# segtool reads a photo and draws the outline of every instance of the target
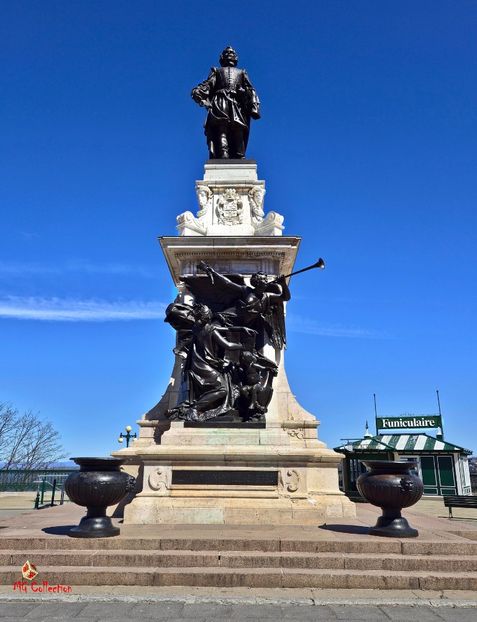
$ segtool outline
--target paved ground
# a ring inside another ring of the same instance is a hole
[[[16,493],[0,492],[0,519],[26,512],[30,512],[33,509],[36,492],[22,492]],[[428,497],[421,499],[411,510],[405,510],[406,514],[413,513],[423,514],[430,517],[441,518],[448,519],[448,511],[445,507],[441,498]],[[477,510],[466,508],[457,508],[453,510],[454,517],[453,522],[458,525],[460,521],[472,522],[477,524]],[[368,504],[358,504],[366,506]]]
[[[441,592],[374,590],[325,590],[221,588],[140,588],[136,586],[108,587],[74,586],[74,593],[65,595],[62,602],[58,596],[45,595],[42,602],[36,602],[36,595],[13,593],[12,586],[2,585],[0,589],[0,622],[11,620],[44,620],[49,622],[73,620],[96,622],[110,620],[114,622],[160,620],[176,621],[227,620],[344,620],[348,622],[377,620],[411,622],[446,621],[477,622],[477,594],[466,592]],[[0,495],[0,508],[10,513],[7,518],[0,516],[0,549],[3,536],[42,537],[56,537],[71,525],[77,524],[85,510],[72,504],[32,512],[32,495],[8,495],[4,493]],[[419,539],[431,541],[461,539],[477,540],[477,512],[472,510],[456,510],[457,518],[449,521],[441,499],[425,499],[404,512],[409,522],[420,530]],[[324,529],[317,526],[300,529],[300,535],[315,539],[338,537],[345,540],[360,538],[376,520],[379,510],[367,504],[357,504],[358,519],[336,519]],[[121,526],[122,535],[117,538],[151,535],[177,536],[177,526]],[[220,537],[229,531],[223,526],[198,526],[186,526],[190,536],[208,537],[211,531]],[[285,527],[278,528],[262,527],[269,533],[277,531],[277,537],[292,537],[297,528]],[[256,528],[233,527],[235,533],[257,537]]]
[[[367,503],[356,503],[357,515],[356,519],[342,518],[330,518],[321,525],[301,527],[291,526],[250,526],[198,525],[177,526],[165,525],[123,525],[120,517],[113,520],[122,529],[118,540],[124,537],[175,537],[179,532],[182,536],[187,532],[190,537],[209,537],[211,532],[218,536],[235,535],[239,537],[260,537],[260,530],[279,537],[294,537],[298,534],[317,539],[331,538],[333,533],[341,539],[353,539],[362,537],[376,521],[380,513],[379,509]],[[61,534],[67,534],[71,526],[78,524],[85,512],[84,508],[69,502],[64,505],[33,511],[26,494],[24,498],[25,509],[18,514],[0,518],[0,537],[55,537]],[[441,499],[424,499],[414,506],[405,510],[404,514],[411,525],[419,530],[420,538],[430,540],[448,539],[464,533],[466,538],[477,540],[477,510],[464,508],[461,515],[456,513],[459,518],[449,519]],[[21,496],[11,497],[4,494],[0,499],[0,509],[8,504],[20,508]],[[107,511],[112,516],[112,508]]]
[[[179,600],[124,602],[95,601],[91,602],[10,602],[0,600],[0,621],[5,622],[12,620],[33,620],[49,622],[67,622],[71,620],[94,622],[108,621],[121,622],[145,622],[154,620],[207,622],[216,620],[233,621],[293,620],[297,622],[346,620],[346,622],[364,621],[425,622],[477,622],[477,607],[434,606],[423,604],[411,606],[407,605],[354,605],[332,604],[323,605],[318,602],[311,604],[273,603],[255,604],[232,602],[186,602]]]
[[[0,492],[0,519],[5,518],[23,513],[27,511],[31,511],[34,507],[34,503],[36,494],[35,492],[19,493],[12,493]]]
[[[431,497],[422,498],[422,499],[411,509],[425,515],[441,518],[448,519],[448,509],[444,506],[442,498]],[[469,508],[453,508],[453,520],[451,521],[458,522],[462,520],[471,521],[477,523],[477,510]]]
[[[33,510],[36,493],[31,491],[14,493],[6,492],[0,492],[0,519],[30,511]],[[425,515],[430,517],[448,519],[448,509],[444,506],[441,498],[428,497],[421,499],[414,507],[404,512],[413,514],[416,513]],[[454,518],[452,522],[456,525],[461,521],[469,522],[477,524],[477,510],[466,508],[457,508],[453,510]],[[360,506],[367,506],[367,504],[357,504]],[[110,507],[110,514],[112,512]]]

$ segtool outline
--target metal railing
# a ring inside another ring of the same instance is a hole
[[[40,483],[44,481],[46,482],[45,486],[52,485],[56,479],[56,488],[62,488],[64,482],[70,473],[78,469],[42,469],[36,470],[14,469],[0,469],[0,492],[12,492],[37,491]]]

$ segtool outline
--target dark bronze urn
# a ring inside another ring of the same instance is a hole
[[[357,487],[361,495],[372,504],[382,508],[382,514],[374,527],[370,528],[369,533],[373,535],[392,537],[418,537],[418,531],[410,527],[406,519],[401,516],[401,509],[415,504],[421,497],[423,493],[423,484],[420,478],[410,472],[417,467],[417,462],[367,460],[362,462],[368,470],[357,479]]]
[[[75,537],[94,538],[115,536],[119,534],[119,528],[113,526],[111,518],[105,515],[107,507],[118,503],[135,485],[135,478],[120,470],[120,466],[126,461],[118,458],[77,457],[71,459],[80,466],[80,470],[69,475],[65,482],[65,491],[71,501],[79,505],[87,507],[87,514],[81,519],[80,524],[70,530],[69,535]]]

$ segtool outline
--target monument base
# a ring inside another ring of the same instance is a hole
[[[151,498],[137,498],[125,514],[124,524],[163,524],[188,525],[192,524],[249,525],[318,525],[331,518],[340,518],[344,517],[355,518],[354,508],[343,507],[341,496],[331,503],[329,498],[317,496],[312,501],[285,499],[270,500],[258,499],[241,499],[229,498],[213,499],[204,496],[203,498],[171,499],[167,501]]]
[[[317,420],[285,429],[282,424],[268,424],[266,428],[187,428],[183,422],[172,422],[170,428],[162,437],[162,444],[139,447],[139,443],[118,453],[125,457],[126,453],[141,465],[138,481],[142,483],[142,488],[124,509],[124,524],[241,524],[306,525],[317,524],[330,518],[355,517],[355,506],[338,488],[337,467],[342,458],[339,454],[325,447],[316,437]],[[151,432],[154,425],[149,422]]]
[[[173,410],[187,399],[188,392],[186,362],[181,347],[175,350],[175,361],[168,387],[160,401],[139,420],[140,434],[130,447],[113,454],[127,459],[129,464],[139,467],[138,486],[134,497],[124,507],[124,524],[168,524],[317,525],[331,518],[356,516],[355,506],[338,488],[338,467],[343,456],[329,449],[318,438],[319,421],[298,403],[289,386],[284,366],[284,348],[273,344],[269,333],[262,327],[263,347],[256,353],[276,366],[272,395],[261,421],[235,421],[233,412],[204,422],[170,420],[179,418]],[[252,276],[263,272],[271,280],[292,273],[300,241],[298,236],[282,236],[283,217],[274,212],[264,213],[263,206],[265,183],[257,178],[256,163],[248,161],[214,161],[206,163],[204,179],[195,183],[200,209],[196,216],[186,211],[178,217],[179,237],[161,237],[161,245],[174,282],[178,290],[177,303],[191,305],[196,301],[191,279],[207,279],[202,266],[204,262],[220,274],[239,277],[253,293]],[[274,308],[276,324],[285,309]]]

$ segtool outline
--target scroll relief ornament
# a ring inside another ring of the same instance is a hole
[[[206,235],[206,230],[202,223],[200,219],[194,217],[193,212],[187,211],[177,216],[177,228],[182,236],[185,229],[191,229],[197,232],[202,235]]]
[[[171,484],[171,470],[163,468],[156,468],[149,474],[148,478],[148,482],[150,489],[154,491],[159,492],[165,493],[170,490]]]
[[[284,469],[280,471],[280,484],[283,489],[287,492],[291,493],[295,493],[298,491],[300,484],[300,476],[298,472],[294,469]]]
[[[217,201],[216,212],[219,224],[229,226],[242,224],[243,216],[243,201],[234,188],[229,188],[224,191],[223,195],[220,196]]]
[[[303,440],[305,437],[304,430],[301,428],[289,428],[285,430],[289,436],[296,439]]]

